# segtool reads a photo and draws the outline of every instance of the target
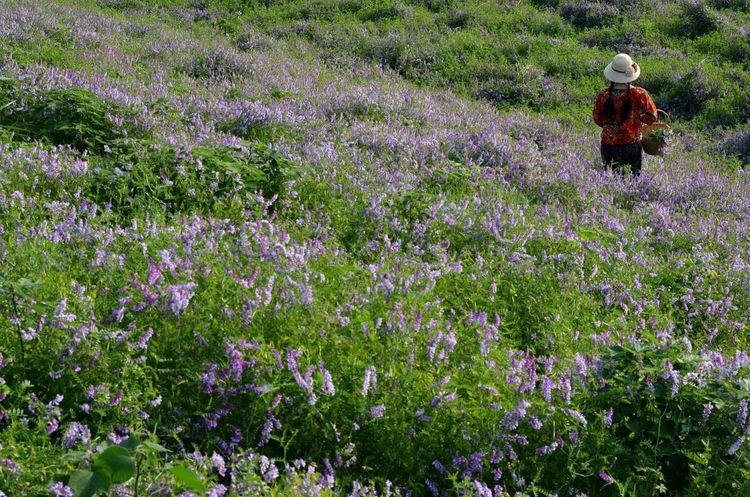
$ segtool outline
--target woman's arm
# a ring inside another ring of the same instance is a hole
[[[643,123],[648,125],[654,123],[658,120],[657,111],[657,107],[649,93],[644,89],[642,95],[642,101],[641,103],[642,111],[640,119]]]
[[[596,124],[601,127],[604,122],[602,112],[608,93],[606,90],[601,90],[598,95],[596,103],[593,110],[593,119]]]

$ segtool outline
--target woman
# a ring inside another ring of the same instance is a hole
[[[626,54],[617,54],[603,72],[609,82],[611,86],[600,91],[593,112],[594,122],[603,128],[601,136],[601,153],[604,164],[608,167],[623,173],[623,167],[628,166],[633,175],[640,175],[642,160],[642,149],[641,142],[643,125],[651,124],[657,121],[657,108],[652,98],[645,89],[630,84],[640,76],[640,67]]]

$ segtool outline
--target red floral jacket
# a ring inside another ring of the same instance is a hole
[[[630,91],[631,105],[631,112],[621,124],[617,123],[614,117],[605,118],[603,114],[605,104],[610,93],[610,88],[605,88],[599,92],[593,112],[593,118],[595,123],[603,128],[601,136],[602,142],[609,145],[624,145],[639,142],[642,137],[642,126],[657,122],[657,108],[653,100],[647,91],[640,87],[632,86]],[[627,94],[627,90],[621,89],[615,89],[612,93],[615,112],[615,116],[619,115]]]

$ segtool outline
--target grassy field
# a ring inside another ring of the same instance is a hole
[[[280,1],[150,2],[135,0],[10,0],[0,10],[0,496],[117,496],[394,495],[561,496],[744,495],[749,489],[750,377],[746,328],[750,315],[750,191],[745,166],[749,159],[750,12],[746,0],[638,2],[474,1]],[[602,169],[590,111],[605,65],[617,51],[628,51],[643,66],[642,84],[676,120],[665,158],[648,157],[641,177],[623,177]]]

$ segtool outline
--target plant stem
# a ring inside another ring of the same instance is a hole
[[[141,454],[137,454],[135,460],[136,458],[136,472],[134,486],[134,497],[139,497],[139,485],[141,465]]]
[[[17,303],[17,295],[13,290],[11,293],[11,302],[13,309],[13,313],[16,320],[15,325],[17,333],[19,339],[20,353],[21,364],[24,365],[25,361],[25,349],[24,347],[22,331],[18,322],[19,317]]]

